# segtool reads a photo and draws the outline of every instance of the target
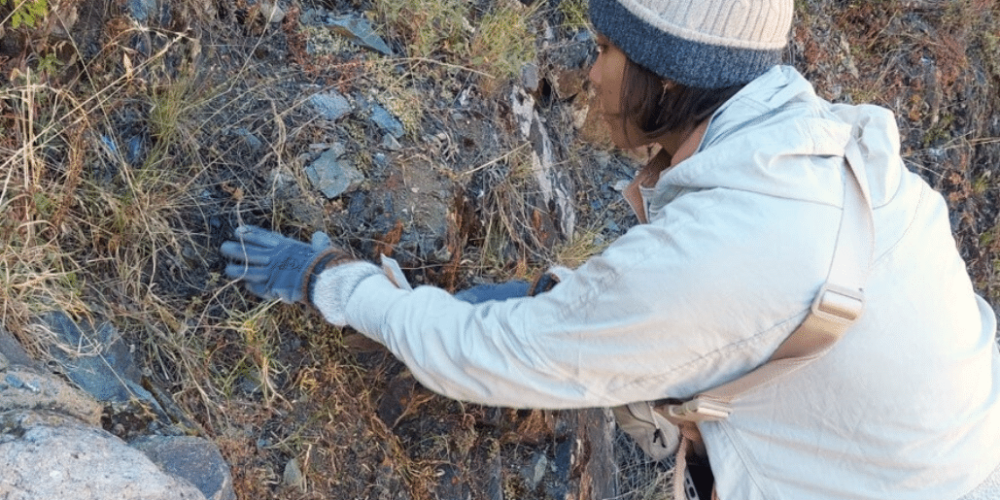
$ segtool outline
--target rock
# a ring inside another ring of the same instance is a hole
[[[286,463],[283,473],[283,482],[285,486],[295,488],[304,493],[306,488],[305,478],[303,474],[296,458],[293,458]]]
[[[370,23],[364,18],[353,16],[343,16],[326,20],[326,26],[336,33],[347,38],[353,42],[363,47],[375,50],[385,55],[390,56],[394,55],[392,51],[389,47],[373,30]]]
[[[402,123],[381,106],[375,103],[369,103],[369,110],[371,114],[370,119],[383,131],[389,134],[396,139],[401,138],[405,131]]]
[[[384,136],[380,146],[388,150],[393,151],[398,151],[401,149],[401,145],[396,138],[388,134]]]
[[[523,65],[520,72],[521,84],[529,93],[534,93],[538,90],[540,83],[539,69],[537,64],[533,62],[528,62]]]
[[[512,109],[515,119],[515,123],[522,138],[532,142],[532,172],[539,185],[545,206],[554,205],[559,221],[559,228],[566,239],[572,239],[575,230],[576,214],[574,204],[575,187],[564,169],[557,168],[558,163],[553,148],[553,143],[546,130],[541,117],[535,108],[535,100],[523,90],[515,87],[511,94]]]
[[[35,412],[0,412],[0,468],[3,472],[3,478],[0,482],[0,498],[23,500],[71,499],[76,500],[102,500],[111,498],[125,500],[205,500],[204,495],[194,486],[182,479],[163,472],[141,452],[132,448],[116,437],[98,428],[91,427],[67,417]]]
[[[317,226],[322,224],[324,215],[323,210],[307,198],[302,196],[301,190],[296,180],[291,173],[282,168],[277,168],[271,172],[270,180],[272,188],[273,198],[270,202],[285,204],[289,207],[292,217],[306,226]]]
[[[321,93],[313,94],[310,98],[310,103],[319,114],[325,119],[332,121],[337,120],[350,113],[352,108],[350,102],[341,94],[332,90],[325,93]]]
[[[133,398],[147,402],[159,409],[158,404],[149,392],[140,385],[141,372],[133,360],[128,347],[124,344],[118,331],[108,321],[95,326],[89,322],[75,323],[65,312],[53,311],[39,317],[42,326],[55,335],[54,341],[47,346],[50,354],[58,363],[68,378],[99,401],[110,402],[126,402]]]
[[[583,68],[589,66],[592,58],[595,54],[596,45],[596,41],[589,30],[581,30],[568,42],[555,46],[548,56],[549,63],[566,68]]]
[[[305,168],[306,175],[313,187],[319,190],[330,200],[346,192],[356,189],[364,180],[363,174],[351,165],[340,162],[338,158],[343,152],[342,148],[332,148],[323,153],[320,157]]]
[[[256,153],[261,149],[263,145],[262,141],[249,131],[246,129],[241,127],[233,130],[233,134],[240,136],[251,153]]]
[[[0,355],[5,358],[8,364],[17,364],[29,367],[39,368],[41,366],[33,360],[31,358],[17,340],[7,331],[0,326]],[[0,369],[4,369],[1,365]]]
[[[140,164],[140,160],[143,149],[144,138],[140,135],[132,135],[128,140],[128,145],[126,153],[126,161],[133,166],[137,166]]]
[[[151,15],[155,15],[158,7],[156,0],[128,0],[128,6],[129,14],[137,21],[142,24],[146,23]]]
[[[69,415],[89,424],[99,425],[103,407],[53,374],[39,373],[27,367],[13,365],[5,368],[0,365],[0,412],[31,410],[45,410]]]
[[[542,453],[536,453],[532,460],[532,462],[523,468],[521,473],[524,480],[529,489],[534,490],[541,481],[549,465],[548,458]]]
[[[138,439],[130,443],[131,447],[142,452],[165,472],[183,479],[197,487],[207,500],[236,500],[230,469],[215,444],[207,440],[190,436],[150,436]]]
[[[268,2],[260,2],[259,13],[262,15],[266,22],[271,23],[280,23],[285,17],[285,12],[276,3]]]
[[[553,70],[550,79],[554,91],[557,97],[562,100],[566,100],[580,94],[586,94],[586,86],[589,79],[588,70],[584,69],[564,69],[560,68]]]

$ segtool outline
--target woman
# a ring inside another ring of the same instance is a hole
[[[728,418],[697,422],[720,499],[949,499],[1000,498],[1000,369],[994,313],[974,292],[951,235],[944,199],[903,166],[893,116],[881,107],[833,105],[820,99],[793,68],[777,65],[791,25],[793,1],[747,2],[731,0],[591,0],[590,12],[601,50],[590,75],[617,146],[658,145],[661,149],[626,192],[641,222],[578,270],[553,269],[559,284],[532,296],[471,304],[431,286],[411,290],[396,269],[353,260],[323,240],[308,246],[257,228],[244,227],[221,250],[235,262],[226,268],[231,277],[244,278],[257,295],[311,303],[334,325],[349,325],[387,346],[427,388],[453,398],[491,405],[556,409],[619,405],[670,398],[686,399],[741,377],[767,362],[814,312],[810,309],[822,285],[844,271],[860,280],[845,296],[863,301],[864,310],[827,352],[797,370],[739,393],[730,403]],[[875,229],[849,225],[847,211],[859,212]],[[833,255],[846,247],[845,254],[868,256],[841,266]]]

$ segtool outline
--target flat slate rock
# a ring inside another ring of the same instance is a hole
[[[0,360],[0,364],[15,364],[37,368],[41,365],[34,361],[27,353],[21,344],[7,331],[0,326],[0,356],[4,356],[6,363]]]
[[[70,418],[36,412],[0,412],[0,469],[3,479],[0,483],[0,498],[14,500],[49,500],[58,499],[91,500],[205,500],[204,495],[194,486],[185,480],[161,471],[147,456],[106,431],[77,422]]]
[[[230,469],[215,444],[205,439],[189,436],[147,436],[131,442],[130,446],[144,453],[165,472],[184,479],[196,486],[207,500],[236,500]]]
[[[93,425],[99,424],[102,411],[101,405],[57,376],[49,373],[40,373],[30,368],[18,365],[12,365],[5,368],[0,367],[0,412],[24,410],[40,410],[56,412],[71,416]]]
[[[333,90],[323,93],[318,93],[311,96],[309,100],[314,109],[326,120],[335,121],[350,113],[352,109],[350,102],[341,94]]]
[[[48,346],[50,355],[58,361],[61,369],[70,380],[102,402],[127,402],[134,398],[150,403],[154,408],[159,408],[158,402],[140,385],[141,371],[135,363],[130,352],[115,327],[108,322],[95,325],[88,322],[75,322],[64,312],[54,311],[42,315],[37,319],[54,334],[57,340]]]
[[[331,148],[305,168],[306,175],[312,185],[330,199],[335,198],[346,192],[356,189],[364,180],[363,174],[352,166],[338,159],[342,151],[336,148]]]

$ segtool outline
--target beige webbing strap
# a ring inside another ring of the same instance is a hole
[[[738,379],[704,392],[684,403],[660,406],[655,409],[681,429],[682,439],[675,470],[675,494],[683,491],[683,476],[686,457],[680,456],[680,452],[686,452],[692,445],[699,446],[700,437],[695,422],[723,420],[731,414],[731,402],[741,394],[793,372],[825,354],[861,315],[864,308],[863,288],[872,264],[874,248],[874,223],[865,167],[857,141],[852,137],[845,152],[848,173],[845,185],[844,205],[831,265],[826,282],[822,285],[804,321],[779,347],[766,363]]]

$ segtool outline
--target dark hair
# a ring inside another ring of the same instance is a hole
[[[669,90],[665,88],[664,79],[645,68],[627,59],[624,70],[620,105],[622,121],[631,120],[647,139],[653,139],[669,132],[680,132],[696,125],[709,117],[723,104],[745,86],[745,83],[717,89],[709,89],[687,86],[678,83]]]

